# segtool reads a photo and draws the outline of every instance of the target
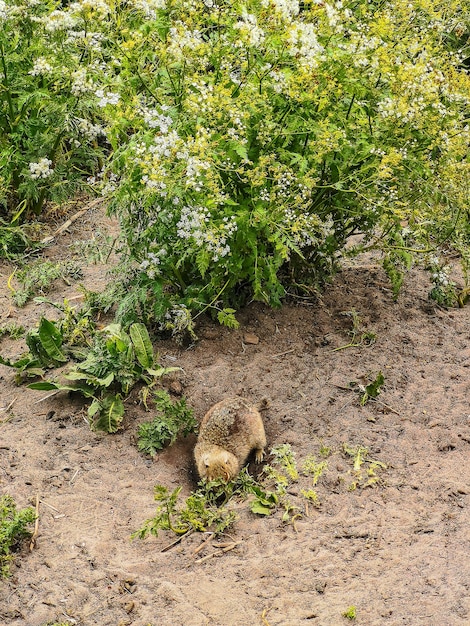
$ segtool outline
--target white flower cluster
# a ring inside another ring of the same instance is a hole
[[[344,22],[351,17],[351,13],[349,9],[345,9],[344,11],[341,11],[343,7],[341,0],[339,0],[334,4],[325,3],[325,9],[328,21],[331,27],[335,32],[340,33],[344,30]]]
[[[41,20],[47,32],[54,32],[62,30],[68,30],[73,29],[76,23],[76,19],[67,12],[59,10],[53,10],[50,14],[46,16]]]
[[[177,337],[188,331],[195,337],[193,329],[193,322],[191,312],[184,304],[174,304],[165,314],[165,321],[161,323],[160,328],[162,330],[172,331],[172,335]]]
[[[314,25],[310,23],[303,23],[297,22],[290,29],[288,37],[288,46],[290,55],[299,58],[300,65],[307,69],[312,69],[316,67],[321,59],[324,49],[318,41],[316,34]]]
[[[101,14],[101,16],[107,16],[111,11],[111,9],[107,2],[103,0],[79,0],[78,2],[74,2],[69,5],[69,9],[70,13],[75,14],[80,14],[84,12],[88,12],[93,11]]]
[[[45,179],[52,175],[54,170],[51,168],[52,162],[49,158],[42,158],[37,162],[33,162],[29,163],[30,177],[33,179],[38,179],[40,178]]]
[[[159,272],[159,266],[163,257],[167,255],[167,250],[163,247],[155,251],[149,251],[146,258],[140,264],[139,269],[146,272],[150,278],[154,278]]]
[[[99,89],[95,91],[95,96],[99,99],[97,103],[99,107],[103,108],[107,106],[108,104],[115,105],[119,102],[120,96],[119,94],[110,91],[106,91],[106,93],[103,89]]]
[[[215,263],[220,259],[230,254],[231,250],[227,240],[236,232],[237,228],[235,216],[228,217],[224,217],[222,223],[217,227],[209,227],[210,218],[210,214],[207,208],[200,206],[194,207],[188,206],[184,206],[181,211],[180,219],[177,224],[177,235],[182,239],[188,240],[192,239],[198,247],[203,247],[212,254],[212,259]]]
[[[78,124],[78,129],[84,136],[88,140],[94,141],[97,137],[106,135],[105,131],[101,125],[94,124],[84,118],[80,118],[77,120]]]
[[[272,80],[271,85],[275,93],[280,94],[287,90],[288,82],[286,77],[284,73],[274,70],[269,71],[269,75]]]
[[[299,0],[262,0],[261,5],[265,8],[272,7],[274,10],[282,19],[287,20],[291,19],[299,14]]]
[[[145,17],[151,20],[155,20],[157,16],[157,10],[165,8],[165,0],[133,0],[132,4],[133,4],[135,8],[143,13]]]
[[[91,48],[95,52],[100,52],[102,49],[102,42],[105,38],[103,34],[98,32],[89,32],[84,30],[78,31],[70,30],[68,36],[66,40],[66,44],[78,45],[77,44]]]
[[[49,62],[43,57],[38,57],[35,61],[32,69],[27,74],[34,76],[39,76],[49,74],[52,72],[53,68]]]
[[[8,8],[4,0],[0,0],[0,20],[6,20],[8,17]]]
[[[95,91],[96,86],[92,79],[88,78],[86,69],[83,68],[72,73],[72,80],[71,91],[73,95],[78,96]]]
[[[155,109],[149,109],[146,105],[141,105],[139,112],[143,116],[145,124],[150,128],[158,128],[163,134],[167,134],[172,123],[172,118],[159,111]],[[165,111],[170,108],[167,106],[162,106],[160,110]]]
[[[243,44],[243,43],[251,47],[257,47],[265,40],[265,33],[258,25],[256,16],[247,12],[246,9],[243,9],[241,19],[234,24],[234,28],[239,29]]]
[[[209,163],[198,158],[190,155],[185,155],[187,163],[186,166],[186,185],[188,188],[192,188],[196,191],[201,191],[202,187],[201,180],[202,172],[210,169],[210,163]]]
[[[447,265],[447,266],[441,264],[438,257],[433,257],[430,259],[431,273],[431,278],[436,287],[446,287],[454,285],[450,278],[451,267]]]

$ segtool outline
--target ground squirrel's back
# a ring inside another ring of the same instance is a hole
[[[197,444],[194,451],[196,463],[200,477],[208,479],[223,478],[227,480],[235,477],[253,449],[256,451],[256,459],[259,463],[263,457],[266,440],[263,422],[259,411],[247,401],[241,398],[229,398],[214,405],[206,414],[202,421]]]

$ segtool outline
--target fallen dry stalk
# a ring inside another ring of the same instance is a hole
[[[194,549],[193,554],[195,555],[199,553],[209,542],[212,538],[214,533],[212,532],[210,532],[208,537],[198,546]]]
[[[270,625],[266,617],[267,613],[271,610],[271,606],[270,608],[266,609],[263,610],[261,617],[262,620],[264,625],[266,626],[270,626]]]
[[[181,542],[184,538],[188,536],[193,532],[191,528],[190,530],[180,536],[175,540],[171,543],[163,548],[161,551],[162,553],[168,551]]]
[[[41,240],[41,244],[49,244],[54,240],[56,236],[60,234],[66,230],[77,220],[84,214],[89,210],[100,204],[104,201],[104,198],[97,198],[85,205],[85,207],[77,212],[63,224],[51,235]]]
[[[34,548],[35,548],[39,530],[39,505],[40,501],[39,494],[37,494],[36,497],[36,504],[35,508],[36,514],[36,518],[35,522],[34,531],[31,537],[30,542],[29,548],[31,552]]]
[[[10,402],[8,406],[0,408],[0,411],[5,411],[5,412],[9,410],[14,404],[17,401],[18,397],[16,397]]]
[[[218,557],[222,556],[225,553],[230,551],[235,548],[235,547],[241,543],[241,541],[237,541],[225,546],[225,547],[215,551],[204,557],[194,562],[197,564],[201,564],[217,556]]]

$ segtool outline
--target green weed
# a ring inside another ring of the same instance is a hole
[[[12,497],[8,495],[0,496],[0,577],[7,578],[10,574],[10,565],[13,559],[13,554],[20,546],[23,540],[31,535],[28,526],[34,522],[36,518],[35,510],[31,508],[22,509],[18,511],[15,502]]]
[[[370,458],[368,448],[360,445],[354,447],[344,443],[343,448],[344,454],[352,460],[353,464],[352,476],[353,480],[348,489],[352,491],[358,488],[372,487],[383,482],[380,472],[387,469],[387,465],[381,461],[375,460]]]
[[[52,288],[55,281],[61,279],[70,284],[69,280],[77,280],[83,277],[83,273],[80,267],[73,261],[58,262],[46,261],[39,261],[23,267],[15,273],[15,279],[21,286],[14,290],[13,297],[13,301],[16,306],[22,307],[37,294],[45,294]]]
[[[16,322],[11,322],[0,325],[0,338],[7,335],[12,339],[16,340],[24,336],[25,332],[26,332],[24,327],[15,323]]]
[[[113,433],[119,429],[124,415],[123,396],[127,396],[137,382],[141,382],[152,388],[161,377],[179,369],[175,367],[163,368],[158,365],[147,329],[143,324],[136,323],[131,325],[127,333],[119,324],[111,324],[94,334],[92,345],[87,349],[85,359],[75,365],[64,375],[65,383],[58,383],[52,381],[33,383],[28,387],[39,390],[65,390],[77,392],[92,400],[88,413],[91,425],[98,430]],[[45,346],[49,358],[56,364],[67,360],[61,348],[63,338],[56,326],[44,319],[40,327],[37,347],[39,354]]]
[[[345,611],[344,611],[342,615],[346,618],[350,620],[355,620],[357,616],[357,610],[355,606],[351,606]]]
[[[197,422],[194,417],[193,410],[188,407],[184,398],[176,401],[172,401],[168,393],[164,390],[157,390],[150,393],[151,399],[158,414],[152,421],[146,422],[140,425],[138,431],[138,449],[146,454],[153,456],[166,445],[172,445],[180,433],[185,436],[196,430]]]
[[[365,347],[370,346],[376,342],[376,335],[374,332],[365,330],[362,325],[362,321],[358,312],[354,308],[350,311],[344,312],[342,314],[351,318],[352,322],[352,328],[350,332],[351,340],[349,343],[332,350],[333,352],[353,347]]]

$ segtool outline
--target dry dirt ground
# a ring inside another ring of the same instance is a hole
[[[264,519],[251,513],[246,502],[238,505],[239,520],[223,540],[238,542],[235,548],[225,553],[210,540],[198,553],[194,552],[207,537],[196,532],[162,553],[175,537],[167,531],[145,540],[130,540],[130,535],[154,514],[153,486],[160,483],[172,489],[181,484],[185,496],[196,486],[192,456],[195,436],[178,442],[153,461],[138,452],[135,441],[137,425],[149,417],[138,404],[128,403],[125,430],[115,435],[94,434],[85,422],[85,406],[63,393],[38,403],[47,394],[15,386],[12,370],[0,366],[0,492],[12,495],[21,509],[39,499],[39,533],[36,547],[17,556],[10,580],[0,582],[0,625],[37,626],[57,620],[81,626],[257,626],[339,626],[350,623],[367,626],[462,626],[470,624],[470,309],[444,310],[427,301],[428,281],[419,269],[412,270],[397,303],[393,301],[386,276],[370,259],[361,259],[343,269],[318,300],[287,304],[277,311],[255,303],[238,313],[239,330],[227,330],[205,319],[198,328],[199,341],[188,348],[167,341],[158,345],[162,364],[183,367],[180,379],[186,398],[199,420],[216,400],[239,394],[255,402],[266,396],[271,401],[264,417],[269,446],[289,442],[299,462],[323,447],[331,448],[327,469],[315,487],[321,507],[308,506],[300,490],[313,487],[311,478],[301,476],[288,495],[301,514],[292,525],[282,522],[282,511]],[[96,229],[116,229],[96,208],[74,223],[44,254],[56,260],[73,257],[72,242],[91,239]],[[0,264],[0,322],[13,321],[32,327],[42,313],[54,316],[51,306],[31,304],[22,309],[12,307],[7,281],[13,266]],[[382,481],[366,488],[370,463],[361,467],[362,477],[354,473],[353,459],[344,452],[343,445],[368,447],[369,458],[387,465],[374,471]],[[364,385],[381,371],[386,379],[379,401],[360,405],[358,392],[348,389],[351,380]],[[374,345],[335,350],[351,341],[351,310],[358,312],[362,330],[376,334]],[[105,266],[88,264],[81,254],[86,286],[97,289],[107,281]],[[77,284],[57,284],[49,295],[55,302],[78,295]],[[10,357],[23,351],[24,342],[3,338],[0,353]],[[352,606],[356,607],[355,622],[342,615]],[[246,342],[246,333],[258,336],[259,344]]]

